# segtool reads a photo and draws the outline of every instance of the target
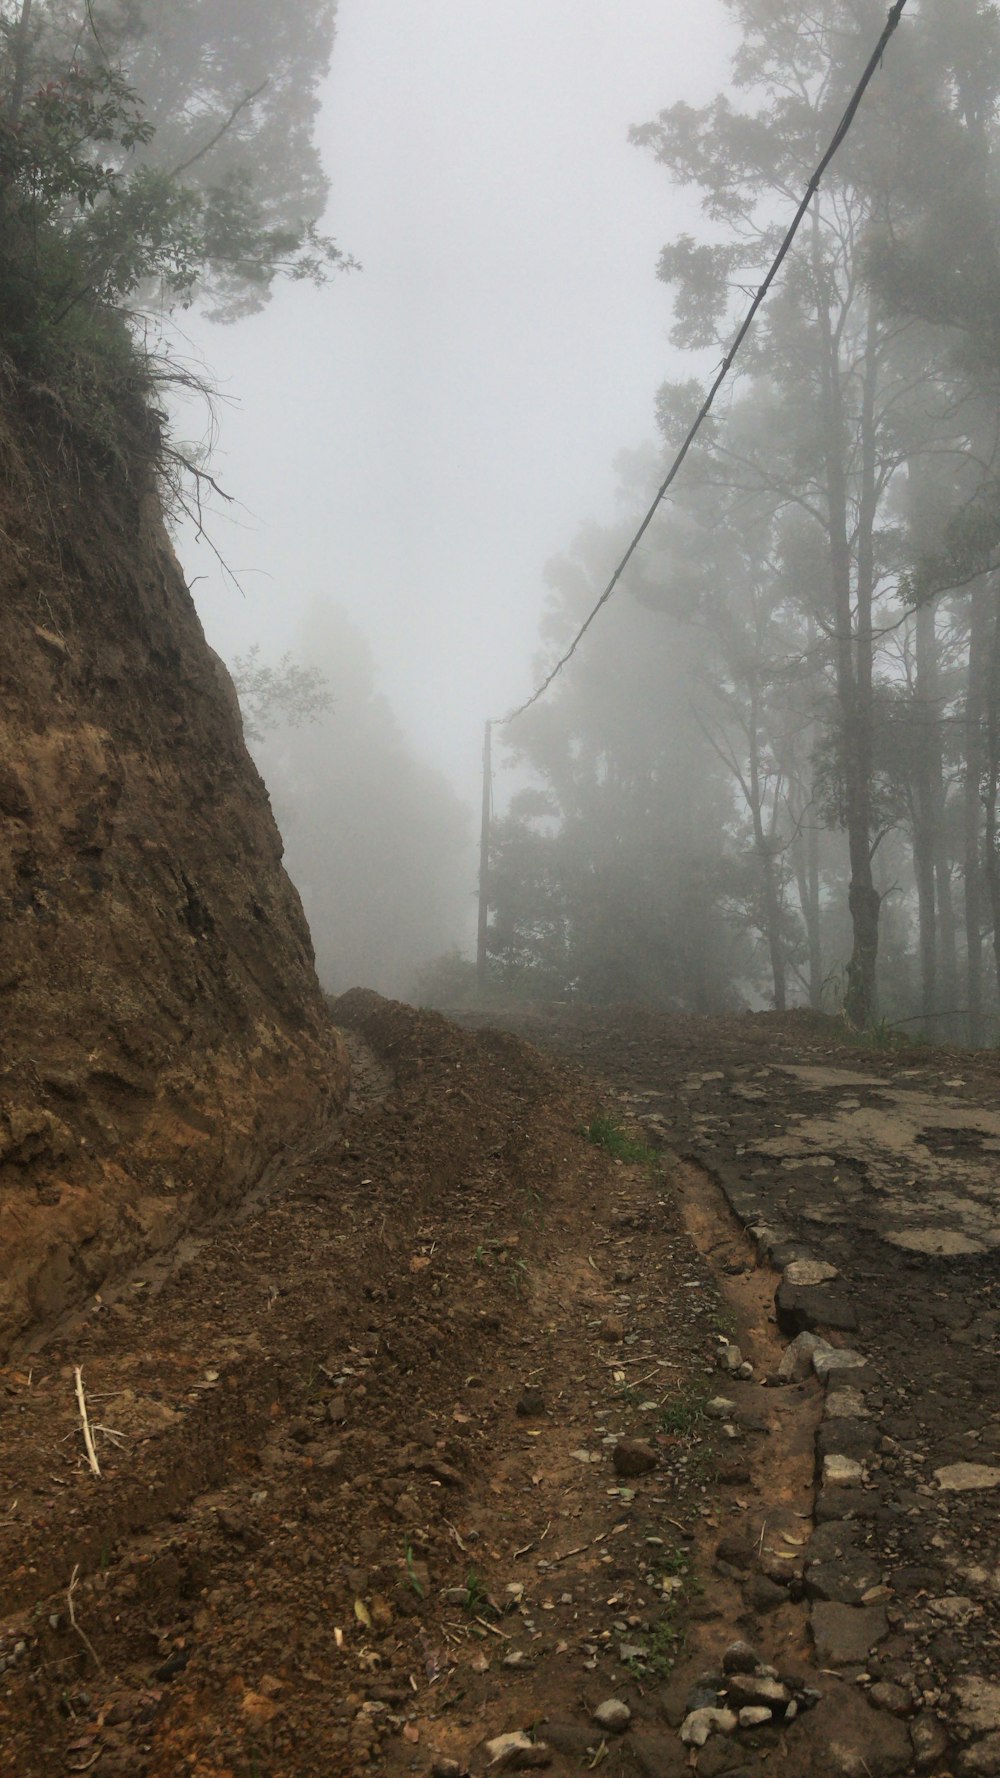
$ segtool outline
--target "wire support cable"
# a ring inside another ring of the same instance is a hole
[[[848,133],[868,87],[882,61],[884,52],[900,21],[907,0],[895,0],[877,44],[852,95],[828,147],[810,179],[792,221],[696,417],[658,489],[649,508],[607,584],[569,646],[529,698],[498,722],[498,726],[507,726],[539,701],[572,657],[604,605],[610,600],[621,578],[681,468],[722,387],[788,253],[826,171]]]

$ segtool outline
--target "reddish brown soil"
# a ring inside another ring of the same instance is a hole
[[[246,750],[233,686],[205,639],[165,530],[151,462],[158,445],[154,422],[135,399],[122,394],[119,439],[79,439],[53,391],[19,382],[0,354],[0,1244],[0,1359],[25,1328],[100,1288],[104,1280],[241,1196],[286,1139],[296,1138],[342,1100],[347,1076],[314,974],[311,944],[299,901],[281,866],[281,842],[262,782]]]
[[[520,1728],[548,1745],[551,1772],[680,1773],[689,1761],[675,1734],[679,1697],[740,1629],[785,1670],[806,1671],[804,1616],[791,1602],[757,1622],[736,1574],[713,1565],[718,1539],[734,1532],[763,1552],[781,1535],[793,1556],[810,1509],[816,1385],[748,1393],[752,1428],[731,1443],[702,1409],[717,1388],[720,1329],[734,1330],[763,1373],[774,1357],[769,1294],[713,1187],[679,1163],[622,1165],[579,1133],[602,1103],[597,1089],[507,1034],[469,1032],[359,992],[335,1007],[355,1049],[355,1098],[343,1124],[277,1165],[246,1208],[21,1351],[0,1378],[0,1774],[29,1778],[86,1770],[148,1778],[308,1778],[365,1771],[429,1775],[444,1757],[480,1774],[486,1738]],[[710,1742],[698,1770],[797,1774],[806,1769],[796,1737],[772,1726],[734,1743]],[[650,1440],[656,1468],[625,1482],[611,1464],[617,1434]],[[590,1712],[613,1695],[634,1711],[627,1736],[602,1736]],[[101,1473],[89,1469],[74,1387],[79,1365]]]

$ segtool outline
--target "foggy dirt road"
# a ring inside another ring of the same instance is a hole
[[[469,1031],[362,993],[334,1007],[353,1044],[356,1095],[344,1125],[288,1160],[244,1211],[135,1275],[0,1374],[0,1771],[236,1775],[498,1771],[743,1774],[990,1773],[997,1765],[995,1320],[989,1199],[996,1105],[989,1057],[859,1055],[805,1020],[668,1020],[641,1013],[522,1015],[518,1022],[556,1061],[504,1033]],[[656,1141],[661,1161],[616,1159],[580,1131],[602,1109]],[[964,1236],[969,1248],[943,1259],[887,1236],[931,1227]],[[842,1372],[822,1339],[816,1359],[789,1340],[809,1325],[866,1360]],[[73,1381],[80,1365],[102,1476],[87,1463]],[[787,1272],[774,1322],[780,1270],[806,1253],[824,1272]]]

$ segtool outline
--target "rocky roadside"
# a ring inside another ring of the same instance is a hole
[[[770,1381],[780,1390],[811,1374],[824,1394],[815,1440],[816,1506],[801,1581],[814,1660],[821,1679],[836,1674],[843,1711],[824,1757],[842,1772],[992,1774],[1000,1772],[1000,1576],[995,1557],[1000,1516],[1000,1406],[996,1359],[1000,1195],[994,1177],[999,1101],[990,1060],[914,1051],[887,1056],[850,1053],[803,1021],[658,1019],[619,1011],[607,1019],[551,1014],[531,1034],[612,1086],[654,1139],[716,1185],[773,1288],[772,1325],[790,1343]]]

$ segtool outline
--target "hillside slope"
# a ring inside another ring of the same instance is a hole
[[[300,902],[285,873],[266,790],[245,748],[234,688],[206,642],[166,533],[155,479],[156,423],[134,397],[116,413],[111,437],[80,438],[57,395],[0,374],[0,1246],[0,1355],[32,1323],[84,1298],[110,1273],[241,1193],[285,1140],[344,1100],[346,1055],[325,1013]]]

